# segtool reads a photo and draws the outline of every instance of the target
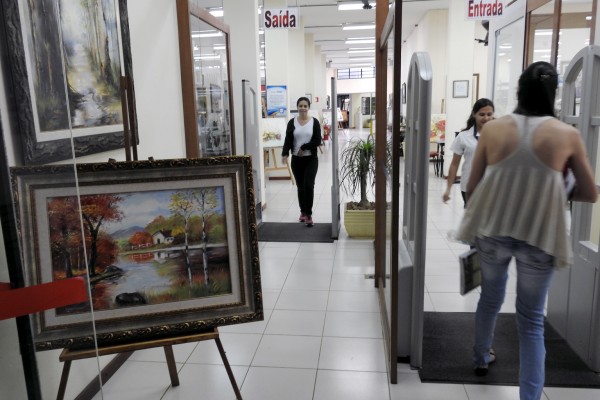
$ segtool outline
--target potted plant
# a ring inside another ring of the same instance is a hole
[[[359,201],[350,201],[345,204],[344,213],[344,225],[350,237],[374,238],[375,234],[375,203],[369,200],[368,195],[375,185],[376,168],[375,157],[375,138],[371,133],[366,139],[358,138],[353,138],[342,151],[340,157],[340,182],[346,193],[353,198],[359,193]],[[389,141],[386,150],[386,166],[391,166],[391,145]]]

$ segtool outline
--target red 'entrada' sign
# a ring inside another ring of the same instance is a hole
[[[266,9],[264,12],[264,29],[281,28],[297,28],[299,20],[298,15],[297,8],[287,8],[283,9]]]
[[[500,0],[468,0],[467,5],[467,19],[490,19],[502,16],[504,9],[504,1]]]

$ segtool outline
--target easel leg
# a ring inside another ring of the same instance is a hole
[[[231,383],[233,387],[237,400],[242,400],[242,397],[237,385],[236,381],[228,361],[223,347],[219,337],[218,336],[215,340],[220,354],[228,375]]]
[[[71,361],[69,360],[64,362],[63,369],[61,376],[59,387],[57,395],[57,400],[63,400],[64,398],[67,383],[71,365]]]
[[[180,383],[178,378],[178,374],[174,358],[173,350],[171,345],[163,346],[167,362],[168,369],[171,381],[173,387],[179,386]]]

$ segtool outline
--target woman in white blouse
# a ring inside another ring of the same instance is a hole
[[[306,97],[300,97],[297,101],[297,107],[299,115],[288,122],[282,153],[282,158],[285,164],[291,150],[292,153],[291,169],[296,182],[297,188],[298,201],[300,210],[299,222],[304,223],[308,227],[312,227],[314,224],[312,217],[312,210],[314,198],[314,188],[316,176],[318,169],[318,162],[317,153],[318,147],[321,143],[321,128],[318,120],[308,115],[310,107],[310,100]]]

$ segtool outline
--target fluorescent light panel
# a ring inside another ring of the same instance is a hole
[[[345,41],[345,44],[373,44],[375,43],[375,39],[352,39],[354,40],[349,40]]]
[[[214,10],[209,10],[209,13],[214,16],[217,17],[223,17],[224,13],[224,10],[222,9],[212,9]]]
[[[373,25],[346,25],[344,26],[343,26],[342,30],[362,30],[373,29],[376,27]]]
[[[372,53],[376,50],[372,49],[363,49],[359,50],[349,50],[348,52],[349,54],[360,53]]]
[[[213,37],[217,37],[222,36],[222,32],[216,31],[197,31],[192,33],[191,37],[194,38]]]

